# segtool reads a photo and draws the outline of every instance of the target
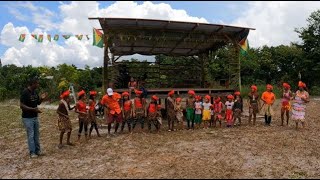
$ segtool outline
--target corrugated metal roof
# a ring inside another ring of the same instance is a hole
[[[233,26],[217,24],[212,24],[192,22],[168,21],[163,20],[145,19],[117,18],[88,18],[91,19],[98,19],[104,33],[108,39],[108,46],[113,54],[117,56],[122,55],[131,55],[137,53],[143,55],[154,55],[161,54],[173,56],[184,56],[197,55],[212,50],[216,50],[224,46],[232,41],[234,42],[238,42],[243,38],[248,36],[250,30],[255,30],[254,28]]]

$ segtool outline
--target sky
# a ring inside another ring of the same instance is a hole
[[[312,12],[320,9],[320,2],[314,1],[246,1],[106,1],[101,2],[97,1],[50,1],[44,2],[40,1],[2,2],[0,4],[0,10],[1,14],[0,19],[0,57],[3,65],[10,64],[14,64],[18,66],[56,66],[63,63],[73,64],[82,69],[86,65],[93,67],[102,66],[103,58],[103,49],[92,46],[92,28],[100,28],[98,21],[90,21],[87,17],[112,17],[156,19],[212,23],[233,25],[256,28],[256,31],[250,31],[248,38],[250,47],[261,47],[265,45],[269,46],[288,45],[292,42],[300,42],[298,34],[294,32],[295,28],[305,27],[308,24],[306,20]],[[47,34],[60,34],[69,34],[73,35],[80,34],[88,34],[90,39],[88,41],[85,37],[80,41],[73,36],[66,40],[61,37],[57,42],[54,41],[50,42],[45,38]],[[39,43],[29,35],[32,34],[44,34],[44,39],[43,43]],[[27,34],[24,42],[18,41],[19,36],[24,33]],[[133,58],[148,59],[153,57],[134,55]]]

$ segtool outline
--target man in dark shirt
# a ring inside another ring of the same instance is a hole
[[[47,98],[47,93],[42,94],[40,98],[39,96],[35,90],[39,87],[39,82],[38,78],[35,77],[30,80],[28,86],[22,93],[20,99],[20,107],[22,110],[22,119],[27,132],[28,144],[30,156],[32,158],[38,157],[41,153],[39,138],[39,128],[38,113],[41,113],[37,106],[40,105],[43,100]]]

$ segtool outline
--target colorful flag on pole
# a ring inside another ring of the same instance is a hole
[[[26,34],[21,34],[19,38],[19,41],[24,42]]]
[[[50,43],[51,41],[51,35],[47,35],[47,38]]]
[[[37,35],[35,34],[31,34],[32,37],[37,40]]]
[[[90,39],[88,35],[86,35],[88,41]]]
[[[54,40],[57,41],[59,40],[59,35],[56,34],[54,37]]]
[[[93,29],[93,45],[98,47],[103,48],[103,34],[98,30],[94,28]]]
[[[65,39],[69,39],[71,36],[72,35],[62,35]]]
[[[240,53],[243,55],[247,55],[248,53],[249,45],[247,37],[243,38],[239,43],[240,49]]]
[[[82,40],[83,35],[74,35],[76,36],[78,40]]]
[[[43,34],[40,34],[38,40],[38,42],[43,42]]]

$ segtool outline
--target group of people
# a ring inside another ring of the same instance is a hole
[[[228,128],[237,125],[241,125],[241,115],[243,111],[243,100],[240,92],[236,91],[233,95],[229,94],[225,103],[222,102],[222,97],[216,95],[212,103],[210,94],[203,97],[196,95],[195,91],[189,89],[185,109],[182,105],[182,97],[175,97],[175,93],[172,89],[168,94],[165,106],[167,114],[166,116],[168,123],[168,131],[174,131],[184,129],[184,118],[187,122],[186,129],[199,129],[202,123],[204,129],[211,127],[215,127],[218,121],[221,128],[223,120]],[[106,95],[103,96],[100,102],[105,109],[105,116],[108,127],[108,137],[117,133],[120,126],[120,132],[123,132],[126,124],[130,133],[134,132],[137,123],[141,124],[141,129],[144,129],[145,121],[147,124],[150,133],[153,125],[159,133],[162,123],[162,115],[161,111],[162,107],[159,101],[159,97],[152,95],[149,104],[141,91],[142,90],[132,89],[128,92],[124,92],[120,94],[108,87]],[[72,127],[69,115],[71,110],[75,109],[75,111],[78,115],[79,122],[78,141],[80,142],[82,131],[84,130],[86,142],[90,137],[94,128],[98,136],[100,136],[95,113],[96,97],[97,91],[89,91],[89,101],[87,101],[86,92],[82,89],[78,94],[78,100],[75,107],[70,107],[70,91],[68,90],[63,92],[60,96],[61,100],[57,110],[58,118],[57,124],[60,131],[59,149],[63,147],[63,136],[67,132],[67,145],[74,146],[70,139]],[[31,157],[36,157],[40,154],[38,113],[42,113],[37,107],[46,97],[46,93],[39,97],[34,91],[39,85],[38,81],[32,81],[28,88],[24,91],[21,97],[21,108],[23,112],[22,116],[27,130],[29,150]],[[296,123],[296,128],[298,128],[298,123],[301,121],[304,128],[305,113],[306,105],[309,101],[309,93],[305,90],[306,86],[301,80],[298,84],[299,90],[292,94],[289,83],[283,83],[283,93],[281,103],[281,125],[284,125],[284,115],[286,115],[287,126],[289,122],[290,111],[292,111],[292,118]],[[257,86],[251,85],[251,91],[248,95],[249,115],[249,125],[253,119],[252,125],[255,125],[258,112],[264,115],[266,125],[270,125],[274,114],[273,105],[276,99],[272,86],[268,84],[265,91],[260,97]],[[111,135],[112,123],[115,123],[114,128],[114,134]],[[130,98],[131,90],[135,93],[135,98]],[[91,127],[87,130],[90,123]],[[177,130],[174,126],[177,125]]]

